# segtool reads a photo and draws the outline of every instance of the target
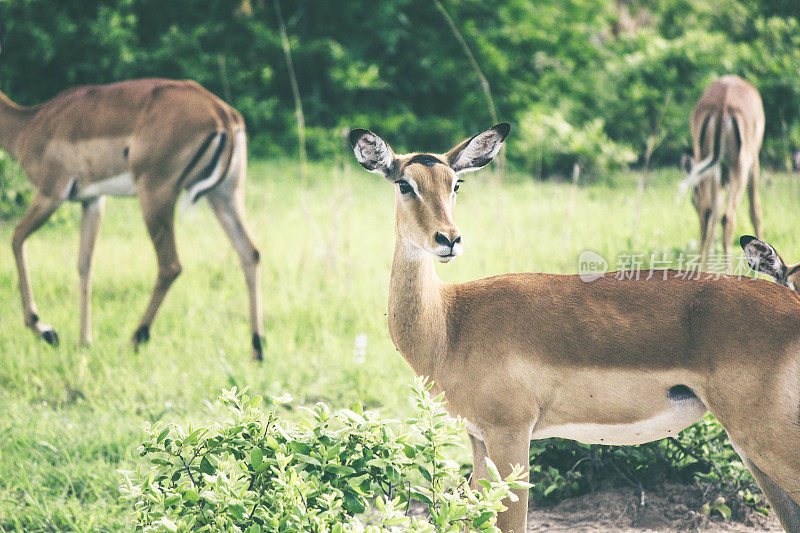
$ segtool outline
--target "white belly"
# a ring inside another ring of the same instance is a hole
[[[574,440],[587,444],[624,445],[637,445],[677,435],[680,431],[700,420],[707,410],[702,402],[695,398],[675,402],[667,409],[650,418],[625,424],[572,423],[546,426],[536,425],[530,439],[542,439],[556,437]],[[466,420],[467,432],[480,440],[484,439],[483,433],[477,426]]]
[[[634,445],[649,442],[676,435],[682,430],[699,420],[707,412],[705,407],[698,399],[674,403],[672,407],[649,418],[626,424],[615,424],[611,425],[587,423],[555,425],[543,428],[535,427],[532,435],[532,439],[540,439],[552,437],[557,437],[575,440],[587,444],[626,445]]]
[[[78,189],[76,199],[87,199],[105,195],[116,196],[136,196],[136,190],[132,175],[129,171],[104,180],[95,182]]]

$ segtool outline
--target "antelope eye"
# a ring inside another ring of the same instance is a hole
[[[409,183],[403,180],[400,180],[396,182],[398,184],[401,194],[406,194],[413,191],[413,189]]]
[[[454,187],[454,192],[456,192],[458,191],[460,187],[460,182],[461,184],[462,180],[457,180],[457,181]]]

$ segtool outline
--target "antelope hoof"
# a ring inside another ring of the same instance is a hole
[[[142,325],[135,332],[133,337],[133,341],[134,349],[138,350],[139,345],[148,342],[150,338],[149,325]]]
[[[40,331],[40,335],[43,340],[48,344],[54,347],[57,347],[59,343],[59,338],[57,333],[53,327],[47,326],[41,326],[42,330]]]
[[[252,340],[253,360],[258,361],[263,361],[263,357],[262,340],[261,336],[257,333],[253,333]]]

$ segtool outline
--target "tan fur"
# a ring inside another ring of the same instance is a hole
[[[693,110],[691,118],[691,130],[696,167],[690,171],[687,182],[694,187],[693,202],[700,220],[701,240],[700,249],[703,266],[713,246],[716,225],[721,219],[723,228],[723,248],[728,260],[728,271],[730,271],[730,257],[736,211],[747,186],[750,200],[750,216],[757,236],[761,239],[761,212],[758,184],[760,175],[759,154],[763,138],[765,123],[763,107],[759,93],[750,83],[736,76],[724,76],[712,83],[703,94]],[[701,175],[697,174],[701,162],[712,156],[715,140],[718,136],[720,144],[720,163]],[[726,202],[722,191],[728,191]]]
[[[388,324],[392,341],[417,374],[429,376],[446,396],[448,412],[467,418],[474,460],[474,480],[487,476],[486,455],[507,475],[513,463],[527,466],[530,437],[585,435],[586,442],[639,443],[679,432],[710,410],[724,426],[752,467],[757,464],[759,479],[787,531],[800,531],[797,503],[800,496],[800,295],[784,287],[763,280],[733,279],[691,281],[678,278],[673,271],[658,273],[650,280],[616,280],[613,273],[589,283],[574,275],[506,274],[458,284],[443,283],[436,275],[430,237],[437,232],[456,234],[452,185],[457,176],[447,165],[408,165],[389,180],[415,180],[420,196],[396,193],[396,242],[390,279]],[[528,494],[519,490],[519,502],[505,502],[509,509],[497,518],[501,531],[525,531]],[[670,388],[680,385],[690,388],[696,396],[683,401],[668,397]],[[396,162],[407,161],[408,156],[393,156]]]
[[[248,284],[250,299],[250,320],[254,336],[260,339],[263,334],[259,291],[258,254],[244,220],[243,193],[246,169],[246,142],[243,119],[238,112],[195,82],[158,79],[142,79],[97,86],[78,87],[64,92],[42,105],[28,108],[19,107],[0,92],[0,146],[18,160],[35,190],[33,203],[16,228],[12,244],[16,256],[26,324],[51,343],[57,340],[54,329],[39,321],[28,275],[24,249],[24,240],[43,224],[64,200],[75,200],[84,203],[79,266],[81,277],[81,341],[87,344],[91,339],[89,320],[91,258],[102,215],[104,194],[135,195],[139,198],[147,228],[155,246],[159,270],[153,296],[134,337],[134,345],[148,339],[150,326],[170,285],[181,271],[174,238],[174,209],[179,193],[217,175],[216,183],[207,183],[197,194],[205,193],[239,254]],[[255,355],[261,357],[261,347],[253,339]],[[214,151],[214,140],[219,140],[219,152]]]

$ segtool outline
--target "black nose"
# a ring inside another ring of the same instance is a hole
[[[440,232],[435,233],[435,240],[438,244],[452,248],[456,244],[461,242],[461,236],[459,235],[452,240],[451,240],[446,236]]]

